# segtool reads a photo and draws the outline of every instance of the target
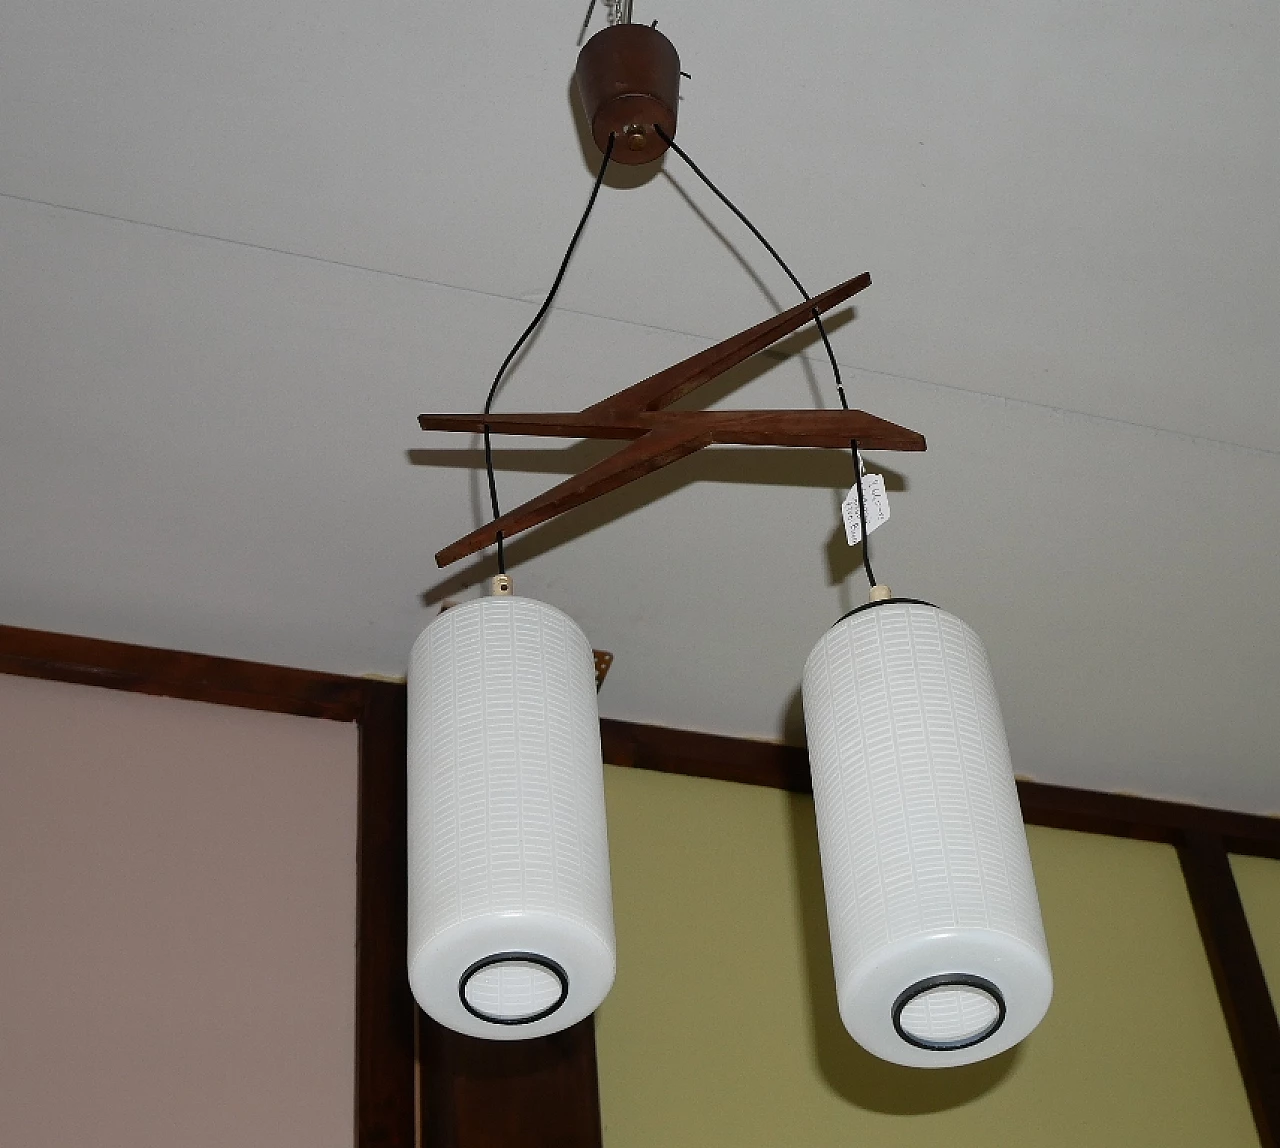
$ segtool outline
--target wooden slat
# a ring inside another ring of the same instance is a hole
[[[552,1036],[507,1042],[482,1040],[452,1032],[420,1013],[420,1044],[423,1063],[422,1108],[422,1148],[602,1148],[593,1017]]]
[[[343,676],[192,653],[161,649],[0,625],[0,673],[98,686],[146,694],[231,705],[243,708],[341,720],[357,720],[363,704],[363,682]]]
[[[356,1148],[413,1148],[415,1141],[415,1090],[414,1007],[406,976],[407,911],[406,688],[402,685],[366,682],[366,702],[360,719],[356,1052]]]
[[[870,273],[863,273],[694,355],[587,408],[583,413],[615,415],[664,408],[805,325],[818,315],[838,305],[871,285]]]
[[[478,528],[447,546],[435,555],[438,566],[443,567],[495,543],[499,532],[506,539],[631,482],[695,452],[708,444],[707,437],[692,437],[671,431],[649,433],[580,474],[563,481],[542,494]]]
[[[1026,822],[1033,824],[1179,845],[1186,831],[1209,833],[1221,838],[1229,852],[1280,859],[1280,818],[1247,814],[1178,802],[1071,788],[1020,779],[1018,789]]]
[[[688,441],[704,441],[709,445],[740,445],[846,449],[855,438],[862,448],[921,452],[928,447],[922,434],[859,410],[807,410],[769,409],[757,410],[675,411],[640,412],[610,422],[595,416],[568,413],[458,414],[423,414],[418,417],[423,430],[482,433],[486,428],[493,434],[621,440],[636,440],[655,432],[671,432]]]
[[[1230,852],[1280,858],[1280,818],[1253,815],[1155,799],[1072,788],[1019,779],[1018,791],[1026,823],[1175,844],[1179,844],[1183,830],[1195,829],[1221,836]],[[608,719],[602,719],[601,726],[605,760],[612,764],[777,788],[800,793],[811,792],[807,752],[803,748]]]
[[[1184,834],[1178,850],[1182,868],[1263,1148],[1280,1148],[1280,1026],[1234,878],[1223,838],[1193,829]]]
[[[782,789],[794,792],[811,792],[811,786],[807,753],[804,749],[770,743],[602,718],[601,731],[604,760],[610,764]]]

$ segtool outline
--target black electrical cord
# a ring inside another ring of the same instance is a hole
[[[760,231],[679,145],[656,124],[654,131],[688,166],[694,173],[747,228],[779,265],[807,302],[812,298],[781,256]],[[861,534],[863,563],[869,585],[877,585],[870,561],[863,488],[862,469],[859,462],[857,440],[851,440],[850,447],[852,454]],[[831,367],[840,403],[844,410],[850,410],[844,387],[842,375],[821,316],[815,309],[813,316]]]
[[[533,319],[521,335],[503,361],[489,390],[483,409],[485,415],[489,414],[505,374],[522,347],[547,315],[565,275],[572,256],[593,209],[614,149],[615,137],[611,132],[587,205],[575,230],[547,296]],[[500,513],[492,455],[490,428],[486,423],[483,430],[486,469],[493,519],[498,520]],[[496,537],[498,571],[506,573],[503,534],[499,531]]]

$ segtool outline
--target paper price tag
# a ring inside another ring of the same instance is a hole
[[[868,534],[890,519],[890,511],[883,475],[864,472],[862,483],[866,525]],[[848,544],[852,546],[858,544],[862,538],[859,516],[857,488],[856,484],[842,504],[842,512]]]

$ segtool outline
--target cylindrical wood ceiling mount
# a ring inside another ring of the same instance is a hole
[[[618,24],[602,29],[585,44],[579,55],[576,68],[577,87],[595,143],[603,153],[612,132],[617,136],[612,158],[616,162],[633,166],[656,160],[668,147],[654,129],[657,124],[670,139],[675,137],[680,75],[680,60],[674,47],[664,35],[648,25]]]

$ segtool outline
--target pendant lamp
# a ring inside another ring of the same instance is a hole
[[[587,1016],[602,1002],[614,979],[615,955],[593,656],[578,626],[551,606],[510,595],[504,544],[514,536],[714,443],[849,448],[857,441],[878,449],[920,451],[926,443],[919,433],[849,407],[840,388],[841,410],[673,411],[670,405],[812,321],[827,342],[820,316],[871,285],[866,272],[812,297],[789,272],[805,301],[573,413],[494,414],[493,404],[513,363],[550,310],[612,163],[642,165],[673,149],[718,197],[724,196],[674,141],[681,74],[678,54],[663,34],[623,18],[591,38],[578,56],[576,87],[602,159],[588,202],[543,303],[500,365],[478,414],[421,414],[422,429],[481,433],[492,519],[437,553],[441,567],[494,545],[498,570],[492,597],[448,610],[429,625],[413,645],[409,670],[409,980],[417,1003],[440,1024],[471,1036],[515,1040],[556,1032]],[[493,433],[591,437],[628,441],[618,452],[504,514],[500,509],[491,442]]]
[[[505,357],[478,413],[423,413],[423,430],[482,434],[492,518],[435,554],[440,567],[496,546],[495,595],[443,613],[416,640],[409,670],[409,962],[412,993],[429,1016],[459,1032],[502,1040],[538,1036],[564,1028],[592,1012],[611,988],[615,963],[600,746],[591,649],[573,621],[546,604],[510,596],[504,541],[713,444],[848,449],[853,464],[858,532],[873,602],[843,618],[818,642],[804,670],[803,694],[840,1013],[853,1038],[879,1057],[906,1065],[941,1067],[978,1061],[1010,1047],[1033,1030],[1049,1006],[1052,978],[1005,736],[985,651],[972,629],[933,605],[892,597],[873,575],[865,538],[888,514],[869,522],[859,449],[925,450],[923,435],[851,407],[821,315],[871,286],[866,273],[812,296],[762,233],[674,140],[681,73],[677,51],[655,27],[630,24],[629,5],[611,5],[611,23],[583,46],[576,69],[577,91],[602,160],[590,196],[545,300]],[[578,411],[493,412],[506,372],[549,312],[612,163],[645,164],[673,152],[763,245],[804,301]],[[673,404],[812,320],[830,363],[840,410],[689,410]],[[505,513],[500,510],[491,443],[492,434],[595,438],[626,443],[614,453]]]
[[[429,1016],[454,1031],[497,1040],[522,1039],[557,1032],[588,1016],[602,1002],[614,979],[615,954],[594,659],[589,643],[572,619],[546,603],[510,595],[510,579],[494,578],[499,593],[442,612],[412,646],[408,678],[409,976],[413,996]]]
[[[1052,993],[1052,975],[1007,743],[986,651],[973,629],[930,603],[890,597],[887,587],[876,586],[871,602],[843,618],[821,638],[806,661],[802,690],[840,1016],[851,1036],[868,1051],[888,1061],[916,1067],[947,1067],[982,1060],[1006,1050],[1029,1034],[1046,1013]]]

